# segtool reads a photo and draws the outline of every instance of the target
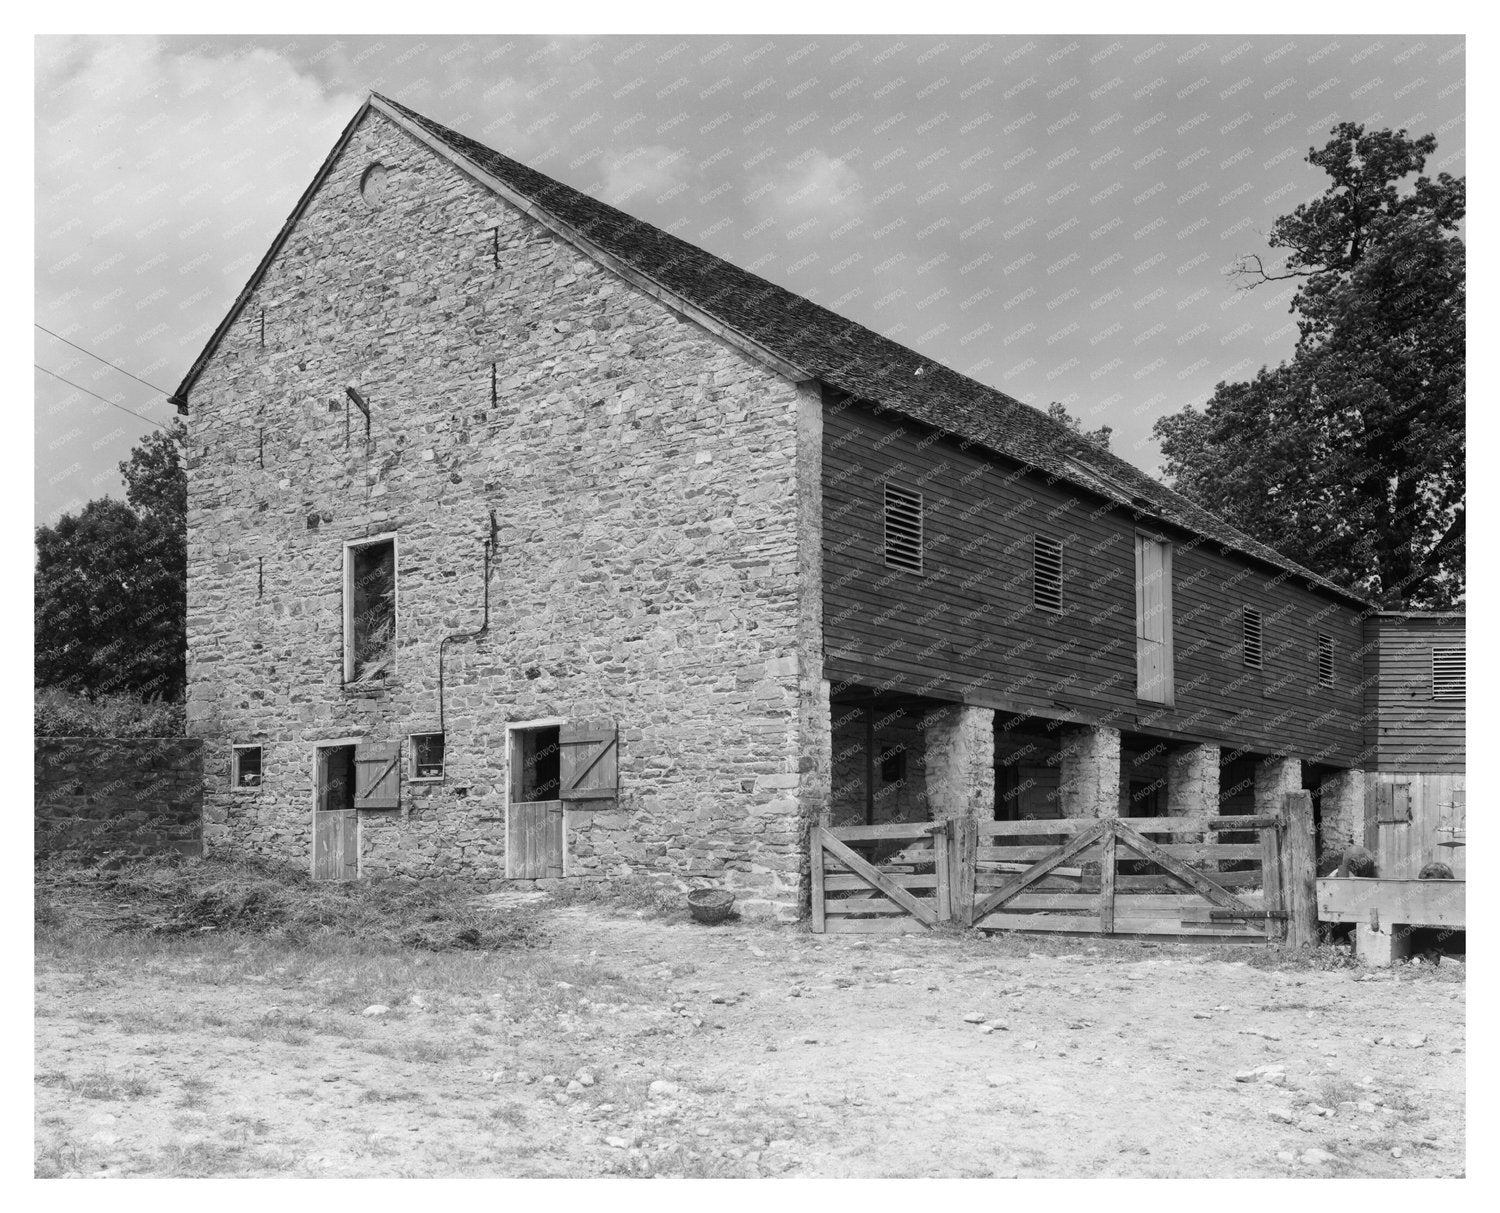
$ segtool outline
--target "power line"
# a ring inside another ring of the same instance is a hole
[[[46,368],[34,363],[35,368],[75,389],[95,398],[104,403],[138,418],[154,426],[160,427],[163,423],[154,420],[109,400],[88,389],[81,386],[51,371]]]
[[[34,321],[35,327],[96,360],[116,370],[139,383],[160,393],[164,396],[170,396],[171,393],[139,377],[82,346]]]

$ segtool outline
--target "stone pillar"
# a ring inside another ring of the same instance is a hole
[[[1121,753],[1121,736],[1119,730],[1105,726],[1083,726],[1064,736],[1060,751],[1060,799],[1063,816],[1069,818],[1119,817]]]
[[[1186,817],[1202,822],[1218,813],[1221,752],[1219,745],[1201,744],[1172,749],[1167,756],[1167,816]],[[1187,835],[1182,835],[1178,841],[1196,840]]]
[[[977,820],[993,820],[995,810],[994,711],[987,708],[956,704],[928,711],[924,722],[926,795],[932,818],[939,821],[967,817]]]
[[[1365,771],[1347,770],[1325,779],[1320,784],[1320,830],[1318,840],[1319,870],[1324,870],[1325,857],[1339,856],[1350,845],[1363,845],[1365,817]]]
[[[1254,804],[1256,814],[1281,813],[1284,795],[1302,791],[1301,760],[1293,757],[1273,757],[1257,762],[1254,773]]]

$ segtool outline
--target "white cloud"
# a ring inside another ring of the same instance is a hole
[[[627,210],[634,206],[647,208],[682,190],[691,176],[691,166],[684,152],[660,145],[652,145],[600,157],[599,168],[603,176],[599,194],[603,200]]]
[[[771,184],[762,197],[784,217],[823,216],[850,218],[863,213],[865,206],[863,184],[859,173],[849,164],[818,149],[813,149],[787,171],[761,179],[762,184]]]
[[[782,208],[789,212],[853,214],[864,208],[864,185],[855,169],[824,151],[813,151],[788,179],[781,181],[777,196]]]
[[[36,42],[36,319],[163,388],[174,389],[359,104],[362,93],[327,89],[272,49],[174,42],[145,37],[45,37]],[[67,389],[39,374],[36,446],[39,517],[48,518],[118,486],[112,470],[148,426],[89,397],[66,398]],[[37,362],[154,420],[173,413],[162,399],[44,335],[37,335]],[[80,422],[85,437],[62,440]]]

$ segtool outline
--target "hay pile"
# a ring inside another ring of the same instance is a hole
[[[377,879],[348,883],[313,882],[304,871],[257,861],[209,859],[201,861],[164,857],[88,867],[42,864],[36,870],[37,925],[57,925],[72,917],[117,931],[163,934],[222,931],[261,935],[293,943],[305,943],[319,936],[341,936],[372,944],[386,944],[432,950],[494,950],[537,945],[542,937],[535,914],[520,908],[501,909],[478,902],[471,891],[448,885]]]

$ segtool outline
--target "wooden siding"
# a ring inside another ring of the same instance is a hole
[[[1365,743],[1369,754],[1368,769],[1384,771],[1463,771],[1465,767],[1465,700],[1434,700],[1432,693],[1432,649],[1437,648],[1465,648],[1465,619],[1464,615],[1435,614],[1422,616],[1377,615],[1367,621],[1364,651],[1365,673]]]
[[[1466,844],[1466,823],[1466,794],[1464,774],[1380,772],[1369,776],[1366,783],[1365,846],[1375,858],[1377,876],[1384,878],[1416,879],[1425,865],[1440,862],[1449,865],[1456,879],[1466,878]]]
[[[825,404],[823,555],[825,670],[834,687],[859,684],[988,706],[1003,712],[1085,720],[1181,740],[1212,741],[1261,753],[1284,752],[1345,767],[1359,762],[1361,743],[1361,627],[1357,608],[1195,538],[1141,524],[1130,510],[898,416],[830,397]],[[1174,704],[1169,707],[1137,701],[1135,557],[1137,531],[1173,542]],[[883,486],[887,481],[924,493],[925,562],[922,575],[886,567],[883,560]],[[1061,613],[1039,610],[1032,603],[1032,539],[1039,533],[1063,539],[1064,599]],[[1264,668],[1247,670],[1241,660],[1241,609],[1256,605],[1266,619]],[[1318,685],[1317,635],[1320,630],[1335,637],[1336,686]]]

